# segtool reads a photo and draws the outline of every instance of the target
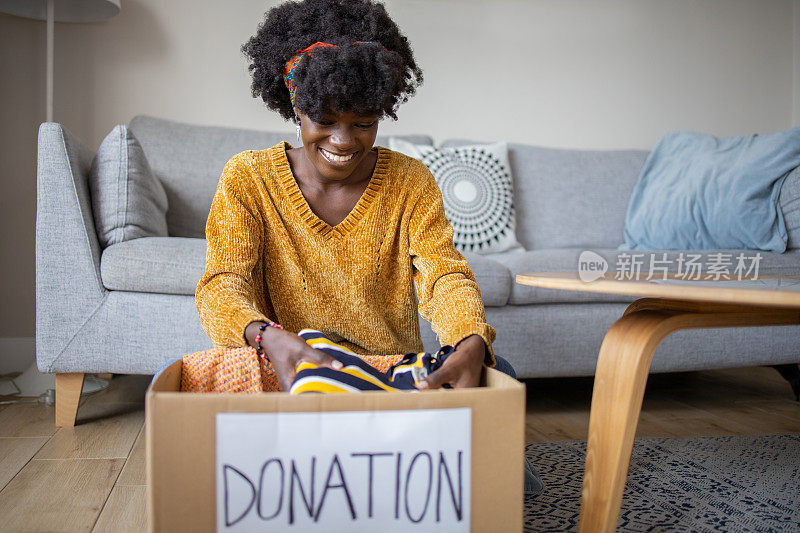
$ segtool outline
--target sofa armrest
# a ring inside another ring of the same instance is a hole
[[[54,365],[60,355],[102,303],[107,293],[102,284],[100,274],[100,261],[101,251],[96,233],[87,181],[94,153],[60,124],[47,122],[40,125],[38,140],[35,262],[36,276],[36,348],[37,364],[40,370],[46,372],[59,371]]]

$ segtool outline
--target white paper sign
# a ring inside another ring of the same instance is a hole
[[[302,413],[219,413],[216,420],[217,531],[301,531],[350,532],[363,531],[468,532],[470,528],[471,460],[471,409],[461,408],[428,410]]]

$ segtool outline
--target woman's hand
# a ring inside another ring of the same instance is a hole
[[[295,377],[297,365],[303,361],[332,368],[337,370],[342,368],[342,363],[322,351],[311,348],[304,339],[293,333],[274,327],[266,327],[262,335],[261,346],[276,373],[280,389],[285,392],[289,390]],[[261,322],[253,322],[246,327],[245,336],[249,340],[257,335]]]
[[[455,388],[478,387],[482,368],[485,358],[486,344],[479,335],[474,334],[463,339],[457,344],[453,353],[449,355],[441,367],[419,383],[418,389],[432,389],[440,387],[444,384],[449,384]]]

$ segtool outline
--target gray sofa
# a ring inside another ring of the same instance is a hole
[[[236,129],[188,125],[139,115],[128,126],[141,143],[152,169],[165,187],[169,204],[166,219],[170,237],[144,237],[101,248],[94,225],[88,177],[94,153],[58,123],[43,123],[39,130],[36,235],[36,353],[39,370],[54,373],[152,373],[181,355],[213,347],[199,323],[193,295],[205,265],[205,222],[223,165],[231,156],[243,150],[269,147],[284,139],[292,143],[292,135]],[[514,183],[518,239],[527,250],[486,256],[466,254],[485,299],[487,319],[498,330],[494,349],[512,363],[521,377],[576,376],[594,374],[597,353],[604,335],[633,297],[540,289],[515,284],[515,275],[526,272],[576,270],[579,252],[591,249],[615,265],[628,201],[647,151],[578,151],[509,144]],[[800,326],[758,328],[681,331],[667,338],[656,351],[651,370],[657,372],[800,362]],[[786,182],[781,200],[790,230],[790,250],[782,254],[761,252],[760,275],[800,275],[800,170],[795,170]],[[427,350],[436,348],[436,340],[427,324],[421,324]],[[427,136],[410,136],[411,142],[432,143]],[[444,145],[462,144],[467,141],[447,141]],[[386,146],[386,137],[376,143]]]

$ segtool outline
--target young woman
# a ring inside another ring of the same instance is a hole
[[[418,311],[431,322],[442,343],[456,347],[440,370],[430,375],[423,386],[438,387],[447,382],[455,387],[477,386],[482,365],[496,366],[491,347],[496,332],[486,321],[479,289],[464,257],[453,247],[451,226],[445,217],[440,192],[429,170],[419,161],[374,145],[381,118],[396,118],[396,107],[414,93],[423,78],[408,42],[380,4],[367,0],[310,0],[284,3],[270,10],[257,32],[242,48],[250,60],[253,93],[285,118],[296,121],[303,146],[293,147],[284,142],[266,150],[246,151],[231,158],[223,172],[207,221],[207,263],[195,295],[202,325],[216,345],[257,347],[263,350],[275,369],[282,389],[288,389],[300,360],[335,364],[293,333],[305,328],[316,329],[358,353],[393,354],[423,351],[418,324]],[[284,328],[259,328],[275,322]]]
[[[487,323],[480,292],[466,260],[453,246],[453,231],[445,216],[441,194],[430,171],[421,162],[374,144],[381,119],[396,118],[396,108],[414,94],[423,77],[407,41],[381,4],[368,0],[306,0],[287,2],[271,9],[255,35],[241,48],[250,60],[253,96],[262,98],[269,108],[297,124],[299,147],[281,143],[268,149],[246,151],[232,157],[224,169],[207,219],[207,266],[197,286],[196,299],[201,324],[216,346],[252,346],[269,358],[282,390],[288,390],[301,360],[338,368],[339,362],[311,347],[295,333],[305,328],[320,330],[331,340],[361,354],[399,354],[424,351],[418,324],[418,312],[431,323],[441,342],[456,347],[441,368],[427,377],[421,388],[478,386],[482,365],[492,366],[513,376],[511,365],[491,352],[496,330]],[[526,490],[537,492],[542,487],[526,467]]]

